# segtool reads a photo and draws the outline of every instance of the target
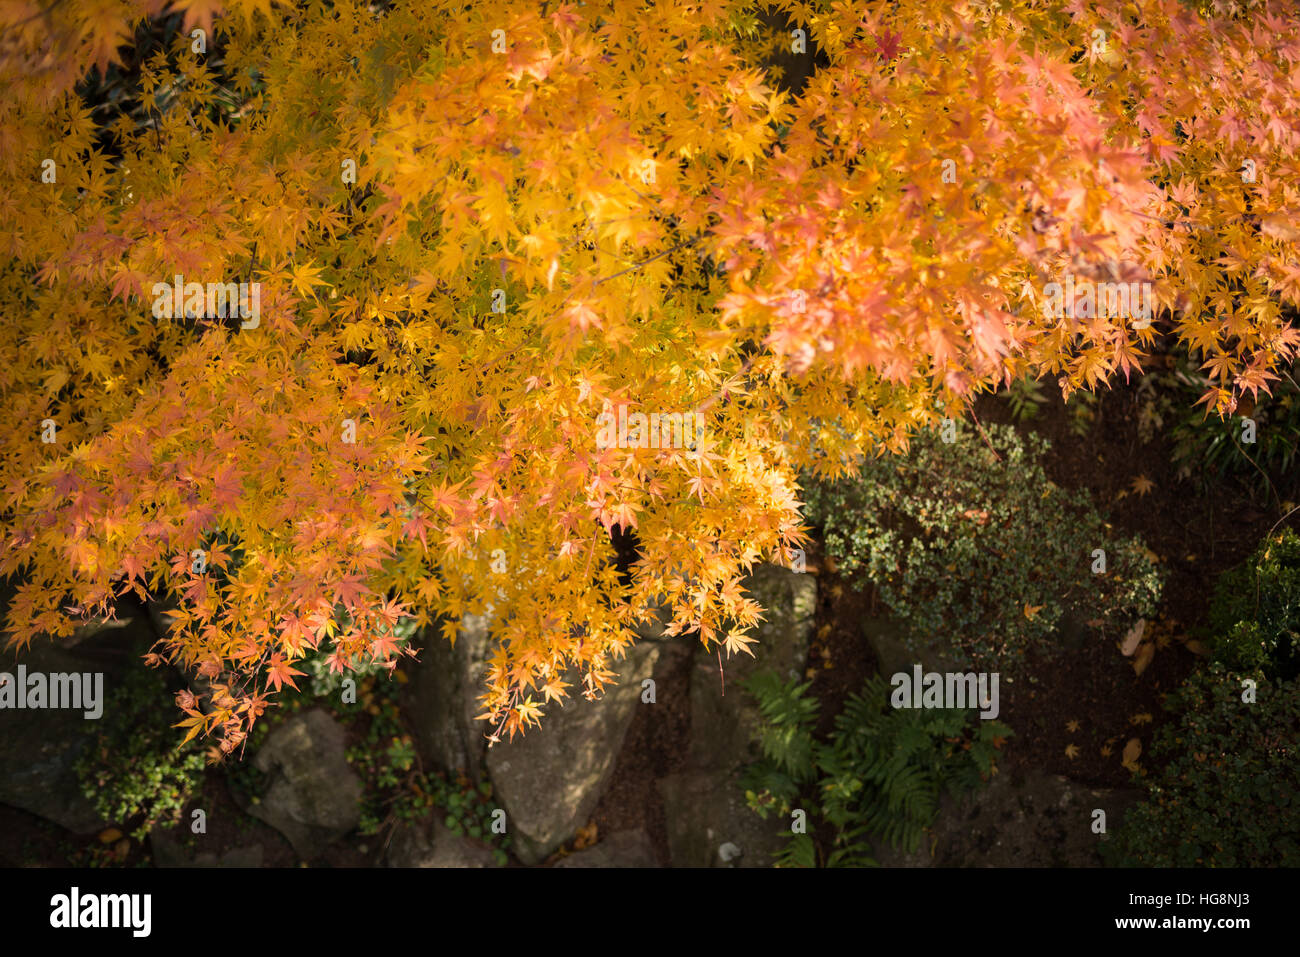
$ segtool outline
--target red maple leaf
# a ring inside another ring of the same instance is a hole
[[[875,37],[877,49],[885,61],[892,61],[897,55],[901,45],[901,34],[894,34],[886,30]]]
[[[278,652],[272,654],[268,662],[268,680],[278,692],[285,682],[294,690],[298,690],[291,676],[302,676],[304,673],[291,667],[282,654]]]

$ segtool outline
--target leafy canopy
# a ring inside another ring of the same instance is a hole
[[[739,585],[755,560],[787,561],[801,539],[797,469],[837,475],[984,389],[1039,372],[1084,389],[1137,369],[1155,334],[1168,330],[1205,356],[1209,403],[1222,410],[1268,386],[1298,344],[1285,316],[1300,294],[1295,238],[1300,26],[1289,4],[1191,6],[1178,0],[772,4],[717,0],[694,3],[274,3],[270,0],[15,0],[0,13],[0,167],[11,186],[0,199],[0,392],[12,426],[0,437],[0,573],[22,577],[7,623],[18,647],[42,633],[64,634],[122,590],[177,595],[176,624],[157,653],[207,678],[206,704],[184,696],[188,728],[232,750],[308,649],[328,648],[333,668],[396,660],[399,623],[490,613],[496,640],[482,703],[496,733],[519,731],[566,689],[560,676],[576,665],[589,695],[608,683],[633,626],[666,600],[673,632],[735,647],[761,611]],[[1108,316],[1047,317],[1041,288],[1064,275],[1154,282],[1158,319],[1148,329]],[[154,283],[260,283],[258,324],[153,315]],[[600,447],[597,416],[617,411],[703,414],[706,428],[695,449]],[[620,579],[609,532],[635,529],[642,558]],[[805,83],[787,83],[770,64],[776,53],[815,69]]]

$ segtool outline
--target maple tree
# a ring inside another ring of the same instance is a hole
[[[1134,373],[1158,335],[1194,347],[1213,383],[1204,402],[1221,413],[1269,386],[1297,349],[1297,144],[1300,140],[1300,19],[1291,3],[1191,4],[1176,0],[875,3],[711,0],[695,3],[274,3],[270,0],[15,0],[0,13],[0,166],[10,186],[0,198],[0,385],[11,426],[0,439],[0,573],[20,579],[6,624],[17,647],[106,611],[114,594],[175,595],[174,625],[156,653],[209,682],[179,697],[189,735],[215,735],[214,757],[233,750],[308,649],[327,649],[336,671],[408,653],[394,627],[409,616],[452,637],[465,612],[490,614],[494,633],[483,711],[497,735],[532,725],[575,667],[588,696],[610,681],[634,627],[667,606],[668,630],[735,653],[762,611],[741,586],[754,561],[788,562],[802,541],[799,470],[835,477],[961,409],[977,393],[1028,374],[1055,376],[1067,393]],[[1042,288],[1067,273],[1082,279],[1153,284],[1156,322],[1042,309]],[[150,307],[171,283],[258,283],[259,315],[243,323]],[[704,434],[692,443],[597,442],[599,416],[701,413]],[[635,531],[640,557],[626,575],[614,563],[613,530]],[[791,81],[776,65],[793,55],[811,74]],[[86,93],[111,73],[115,92],[97,104]]]

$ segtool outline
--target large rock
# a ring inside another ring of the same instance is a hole
[[[790,824],[787,819],[771,817],[762,819],[746,805],[738,773],[722,773],[712,770],[693,770],[670,775],[658,782],[664,801],[664,810],[670,858],[673,867],[771,867],[775,854],[783,847]]]
[[[456,835],[435,817],[428,823],[403,824],[394,831],[385,854],[385,866],[403,868],[484,868],[497,866],[493,851],[468,837]]]
[[[720,673],[717,654],[697,654],[691,679],[691,762],[698,768],[728,772],[758,757],[752,738],[759,724],[759,710],[750,696],[742,689],[741,682],[759,671],[773,670],[784,680],[801,677],[806,663],[818,589],[812,575],[796,573],[778,566],[766,564],[757,566],[744,585],[749,595],[765,608],[765,619],[750,633],[758,642],[750,647],[755,656],[740,654],[723,659]]]
[[[639,642],[629,647],[626,658],[612,665],[620,678],[596,701],[587,701],[578,694],[547,708],[540,727],[488,749],[487,766],[495,791],[505,810],[515,853],[525,864],[539,863],[571,836],[588,819],[609,779],[629,725],[642,696],[642,680],[651,676],[662,646],[654,642]],[[570,676],[567,685],[580,687],[580,682]]]
[[[641,830],[627,830],[614,833],[593,846],[570,854],[552,865],[559,868],[654,868],[659,866],[653,847],[647,834]]]
[[[183,844],[184,834],[179,827],[167,827],[157,826],[150,831],[149,842],[155,867],[162,868],[214,867],[225,868],[257,868],[263,866],[264,852],[262,845],[258,844],[230,848],[223,851],[218,849],[207,849],[194,853]],[[192,844],[197,845],[200,841],[196,840]]]
[[[424,645],[405,704],[414,722],[417,740],[424,754],[445,771],[461,770],[475,780],[481,775],[487,750],[486,723],[474,719],[482,710],[477,697],[483,693],[489,645],[487,618],[467,614],[463,619],[455,645],[443,638],[436,627],[425,630]]]
[[[1075,867],[1100,867],[1099,846],[1113,834],[1127,808],[1141,796],[1136,790],[1095,788],[1073,782],[1061,776],[1032,771],[1021,774],[999,773],[987,785],[956,799],[945,795],[933,827],[918,849],[910,854],[890,847],[878,846],[875,858],[882,866]],[[1105,810],[1107,835],[1097,835],[1092,830],[1095,809]]]
[[[943,637],[938,637],[927,645],[917,646],[914,640],[906,638],[904,628],[896,621],[888,617],[867,618],[863,624],[864,634],[876,657],[879,673],[888,681],[892,675],[899,673],[911,674],[915,664],[921,664],[925,672],[965,671],[969,669],[958,664],[962,656],[953,649],[945,646]]]
[[[75,770],[76,762],[100,731],[100,720],[85,717],[85,709],[20,709],[0,708],[0,802],[36,814],[79,834],[93,832],[103,823],[82,791]],[[132,660],[131,649],[153,643],[153,636],[146,620],[123,621],[80,628],[75,635],[56,641],[42,635],[17,656],[14,651],[0,652],[0,670],[17,677],[19,665],[25,666],[27,674],[102,674],[101,696],[106,699],[113,693],[118,679],[126,667],[145,667],[141,662]]]
[[[356,827],[360,820],[361,781],[346,762],[344,729],[321,709],[312,709],[295,716],[273,730],[253,759],[254,767],[268,775],[266,792],[257,803],[242,803],[246,812],[280,831],[304,860],[316,857],[331,843]]]

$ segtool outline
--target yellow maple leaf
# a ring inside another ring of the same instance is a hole
[[[542,713],[541,709],[530,697],[516,706],[519,724],[524,727],[532,725],[539,725]]]
[[[322,285],[332,289],[331,284],[319,277],[322,270],[320,267],[314,267],[304,264],[294,268],[292,274],[292,284],[295,290],[305,297],[311,297],[313,286]]]
[[[730,631],[727,636],[724,643],[729,655],[742,651],[754,657],[753,652],[746,646],[756,643],[756,639],[750,637],[739,631]]]
[[[1066,726],[1068,731],[1072,733],[1079,731],[1080,723],[1076,720],[1070,720]]]
[[[546,682],[542,689],[544,696],[544,701],[548,702],[552,700],[561,701],[564,695],[564,685],[559,679],[553,679]]]
[[[1065,748],[1065,753],[1066,757],[1072,760],[1076,759],[1079,753],[1079,749],[1077,745],[1071,744]]]

